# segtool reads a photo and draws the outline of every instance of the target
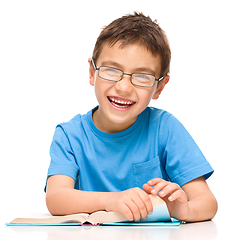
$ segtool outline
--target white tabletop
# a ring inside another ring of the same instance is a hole
[[[105,239],[122,240],[126,239],[131,240],[139,240],[137,239],[146,240],[154,239],[167,240],[185,240],[183,239],[192,240],[201,240],[224,239],[225,235],[227,239],[235,239],[233,233],[232,227],[224,223],[224,221],[217,221],[215,220],[211,221],[196,223],[191,223],[183,224],[178,227],[129,227],[99,226],[88,226],[52,227],[7,227],[1,228],[1,236],[3,233],[5,239],[23,239],[25,240],[29,239],[52,240],[60,240],[64,239],[68,240],[73,239],[98,239],[107,240]]]

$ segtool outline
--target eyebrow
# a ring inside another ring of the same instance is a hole
[[[114,66],[118,68],[123,68],[121,67],[123,66],[118,63],[114,61],[103,61],[101,64],[101,66]]]
[[[140,68],[136,68],[132,71],[135,73],[142,73],[142,72],[144,73],[151,74],[155,76],[156,74],[156,72],[149,68],[145,67],[138,67]],[[118,69],[123,69],[123,66],[120,64],[114,61],[103,61],[101,64],[101,66],[110,66],[120,68]]]

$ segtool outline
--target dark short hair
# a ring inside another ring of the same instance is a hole
[[[93,52],[93,58],[95,63],[98,58],[105,42],[111,46],[120,41],[120,47],[123,48],[129,44],[139,43],[143,46],[155,56],[159,54],[161,58],[161,77],[169,73],[170,64],[171,58],[171,52],[168,40],[165,32],[161,29],[156,20],[152,21],[152,20],[149,16],[147,17],[142,13],[133,12],[135,14],[126,15],[111,22],[108,26],[104,27],[97,39]]]

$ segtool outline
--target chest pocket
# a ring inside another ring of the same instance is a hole
[[[155,158],[143,163],[133,164],[133,174],[136,187],[138,187],[142,188],[143,184],[147,183],[150,180],[154,178],[162,178],[161,166],[160,165],[159,157],[157,157]]]

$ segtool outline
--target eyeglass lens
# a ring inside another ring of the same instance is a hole
[[[120,81],[125,73],[122,71],[118,69],[109,67],[101,66],[99,69],[99,77],[100,77],[106,80],[115,81]],[[131,82],[135,85],[146,87],[152,87],[155,83],[155,76],[149,74],[137,73],[133,73],[131,76]]]

